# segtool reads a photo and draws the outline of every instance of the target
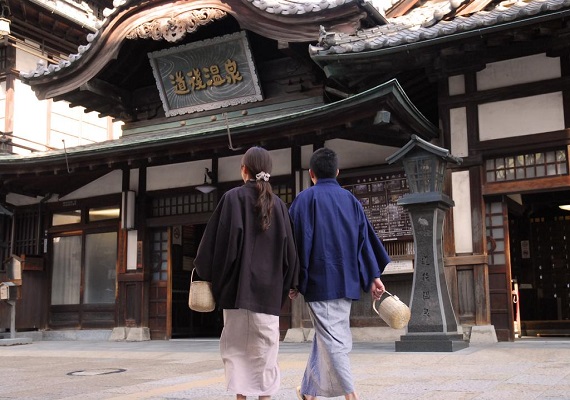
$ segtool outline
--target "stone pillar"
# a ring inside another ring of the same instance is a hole
[[[452,201],[442,196],[441,200],[407,205],[406,207],[410,214],[415,240],[415,257],[412,294],[410,305],[411,311],[411,317],[407,327],[407,333],[401,336],[400,341],[396,341],[396,352],[417,351],[434,352],[453,351],[465,348],[469,345],[458,330],[458,324],[453,310],[444,272],[442,241],[443,233],[443,222],[446,211],[453,205]]]
[[[395,154],[386,159],[390,164],[401,160],[405,170],[410,192],[398,200],[398,204],[407,209],[410,214],[414,234],[415,254],[412,295],[410,304],[411,314],[406,333],[396,343],[396,352],[415,351],[454,351],[467,347],[469,343],[463,340],[463,335],[459,332],[444,274],[442,239],[444,215],[455,204],[443,191],[446,166],[448,161],[459,165],[462,160],[449,154],[448,150],[434,145],[415,135],[411,135],[411,140]]]

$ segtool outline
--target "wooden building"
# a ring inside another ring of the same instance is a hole
[[[253,144],[270,149],[274,159],[273,188],[288,203],[308,185],[308,159],[315,148],[326,146],[338,151],[341,163],[340,183],[359,197],[394,261],[383,279],[390,290],[405,300],[410,295],[413,265],[413,240],[407,214],[395,203],[408,189],[402,168],[385,163],[414,134],[448,149],[464,163],[449,168],[446,190],[456,203],[446,219],[444,237],[446,273],[455,313],[467,336],[472,325],[493,326],[500,340],[513,340],[517,334],[566,335],[570,313],[570,275],[566,237],[570,216],[558,206],[568,203],[568,78],[567,16],[570,5],[560,0],[499,1],[313,1],[163,1],[114,1],[100,27],[65,61],[21,73],[18,78],[29,85],[40,99],[64,100],[125,122],[121,139],[24,156],[0,156],[0,199],[14,210],[12,245],[14,252],[43,266],[24,270],[35,286],[23,279],[22,286],[42,297],[39,329],[83,329],[148,330],[153,339],[218,335],[221,328],[220,312],[201,314],[190,312],[186,305],[191,264],[204,227],[222,192],[238,184],[241,154]],[[353,308],[352,326],[383,328],[366,295]],[[283,308],[281,330],[310,326],[301,300]],[[32,205],[21,205],[22,197],[35,199]],[[514,278],[520,290],[513,293]]]

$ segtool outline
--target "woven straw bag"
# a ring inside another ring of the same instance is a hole
[[[211,287],[211,283],[206,281],[193,281],[193,277],[195,269],[195,267],[192,271],[190,284],[188,305],[191,310],[199,312],[212,312],[215,308],[215,301],[212,292]]]
[[[387,296],[378,300],[373,301],[373,309],[382,319],[385,322],[393,329],[403,329],[408,323],[411,316],[411,312],[408,306],[404,303],[396,296],[386,291]],[[380,301],[379,308],[376,307],[376,301]]]

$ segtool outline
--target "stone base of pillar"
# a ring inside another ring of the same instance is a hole
[[[468,347],[469,343],[463,339],[463,334],[437,334],[429,333],[427,334],[409,334],[401,336],[399,341],[395,341],[395,346],[396,352],[454,352]]]
[[[117,327],[113,329],[109,341],[146,341],[150,340],[150,331],[148,327],[136,327],[131,328],[127,327]]]
[[[9,346],[16,345],[31,344],[33,339],[22,337],[18,338],[10,338],[0,339],[0,346]]]
[[[469,339],[469,343],[474,345],[481,344],[488,344],[497,343],[498,341],[495,330],[494,325],[482,325],[478,326],[472,326]]]

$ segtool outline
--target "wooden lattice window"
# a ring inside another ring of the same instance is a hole
[[[151,232],[151,250],[150,255],[152,274],[152,281],[156,282],[161,281],[166,281],[168,273],[168,231],[165,229],[158,229]]]
[[[273,184],[272,187],[273,192],[286,204],[289,206],[293,201],[294,197],[294,195],[292,187],[286,184]]]
[[[10,247],[11,229],[11,225],[12,217],[7,215],[0,215],[0,271],[3,271],[5,267],[4,260],[7,260],[10,256]]]
[[[499,182],[539,178],[551,176],[568,175],[567,153],[566,150],[553,150],[551,151],[531,153],[488,159],[485,164],[486,170],[486,178],[487,182]]]
[[[14,216],[14,238],[13,253],[18,255],[25,254],[37,254],[41,251],[40,240],[40,215],[37,207],[34,208],[18,209]]]
[[[215,207],[215,202],[216,198],[214,192],[206,194],[187,194],[163,197],[153,199],[152,204],[152,217],[159,217],[189,214],[209,212],[213,211]]]
[[[502,202],[488,202],[486,205],[486,224],[487,246],[488,262],[489,266],[502,266],[507,263],[506,254],[506,234],[504,225],[503,206]]]
[[[7,55],[7,47],[0,47],[0,70],[4,71],[5,70],[9,67]]]

